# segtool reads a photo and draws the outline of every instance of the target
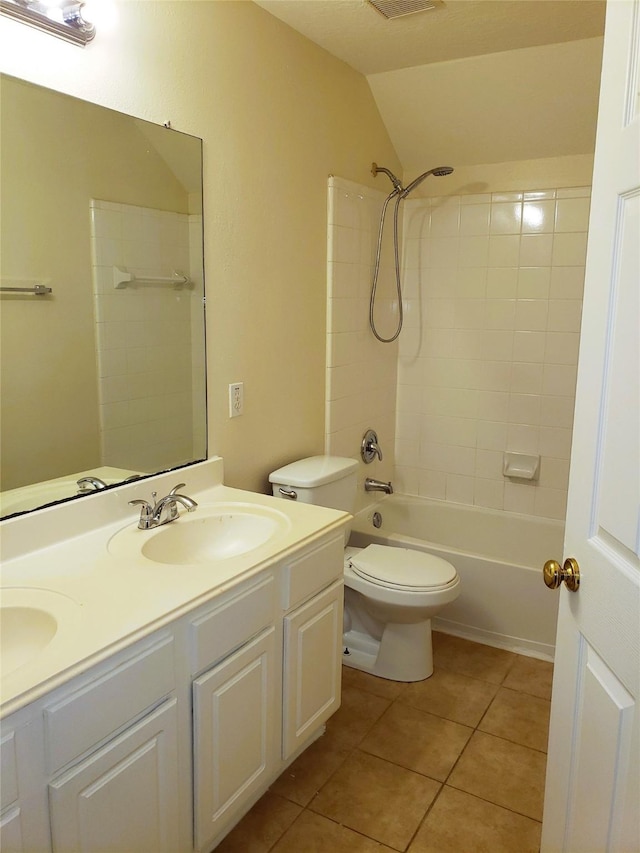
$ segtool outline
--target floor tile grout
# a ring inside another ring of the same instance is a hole
[[[444,780],[436,779],[434,777],[422,772],[408,768],[387,758],[383,758],[372,753],[368,753],[360,747],[362,743],[370,732],[380,720],[396,702],[401,702],[401,693],[393,699],[389,700],[389,704],[381,714],[373,720],[370,726],[357,743],[349,750],[340,763],[331,773],[305,806],[301,806],[301,812],[294,820],[291,826],[298,820],[305,811],[310,811],[340,826],[345,825],[319,812],[315,811],[312,807],[313,803],[318,797],[323,788],[328,785],[336,774],[348,759],[356,752],[362,752],[394,766],[415,773],[428,779],[436,783],[440,786],[438,791],[434,798],[427,808],[414,833],[410,841],[404,849],[408,850],[412,842],[429,815],[442,793],[447,786],[461,792],[487,803],[491,805],[499,805],[490,800],[449,784],[449,780],[455,769],[471,742],[474,733],[479,731],[483,734],[539,752],[546,753],[536,749],[493,733],[488,732],[484,732],[479,728],[486,715],[498,696],[497,692],[482,715],[476,726],[470,726],[466,724],[462,724],[455,720],[451,720],[447,717],[442,717],[419,708],[414,709],[421,711],[426,714],[469,728],[472,732],[455,761]],[[514,814],[524,817],[537,823],[542,823],[535,818],[507,806],[500,805],[499,807]],[[352,831],[376,843],[382,843],[377,839],[364,833],[352,829]],[[495,682],[488,682],[481,679],[474,679],[491,685],[495,684]],[[356,687],[354,689],[364,693],[369,692]],[[282,836],[279,838],[269,850],[273,849]],[[291,799],[296,805],[301,805]],[[376,698],[388,698],[378,696]],[[498,687],[502,687],[502,682]]]
[[[383,710],[376,716],[368,721],[366,728],[360,734],[357,726],[346,732],[349,738],[359,734],[356,742],[340,746],[340,736],[330,744],[330,748],[336,750],[339,761],[326,777],[318,778],[317,787],[304,806],[285,792],[273,794],[299,808],[299,812],[291,822],[267,848],[259,847],[265,853],[275,849],[287,834],[306,814],[313,815],[356,834],[378,845],[403,853],[410,850],[417,836],[446,789],[473,798],[490,806],[540,825],[541,821],[511,807],[500,804],[477,793],[472,793],[449,782],[455,770],[474,738],[477,732],[489,738],[494,738],[546,756],[546,751],[480,728],[499,697],[502,689],[530,698],[548,702],[549,700],[539,695],[540,689],[544,690],[544,681],[536,694],[516,687],[506,687],[505,682],[521,657],[527,657],[513,653],[513,659],[509,662],[500,681],[491,681],[439,665],[434,669],[487,685],[497,688],[475,725],[460,722],[442,714],[437,714],[417,705],[413,705],[403,697],[408,693],[408,684],[393,696],[381,695],[369,689],[366,680],[363,686],[352,676],[356,683],[343,683],[343,689],[349,689],[375,698],[386,704]],[[370,757],[399,769],[421,776],[438,786],[436,793],[422,815],[408,842],[402,849],[381,840],[361,829],[357,829],[323,813],[315,810],[314,806],[323,790],[328,787],[347,762],[359,753]],[[362,746],[374,729],[394,705],[409,708],[413,711],[445,721],[469,730],[469,736],[443,779],[436,779],[428,774],[372,752],[367,752]],[[522,683],[524,679],[530,677],[527,671],[520,670],[516,677]],[[327,733],[332,728],[329,719]],[[488,663],[493,666],[493,661],[489,657]],[[475,667],[477,658],[471,659]],[[300,791],[304,791],[304,782]],[[371,679],[375,676],[365,675]],[[336,732],[341,733],[337,727]],[[336,853],[341,852],[336,848]],[[345,667],[343,672],[349,668]]]
[[[448,785],[448,783],[444,783],[443,788],[447,786],[466,795],[482,801],[491,805],[499,805],[491,801],[475,793],[472,793],[452,785]],[[541,821],[507,806],[498,806],[501,808],[514,814],[540,824],[542,823]]]

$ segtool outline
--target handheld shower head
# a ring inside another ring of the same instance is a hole
[[[451,174],[454,170],[451,166],[442,166],[436,167],[422,174],[418,177],[405,188],[397,177],[390,170],[379,166],[374,162],[371,170],[374,177],[380,172],[384,172],[392,181],[394,188],[384,201],[382,206],[369,304],[369,322],[372,333],[381,343],[390,343],[396,340],[401,332],[403,324],[403,304],[400,274],[398,228],[399,211],[401,202],[424,180],[430,175],[443,176]],[[395,273],[398,313],[398,321],[396,331],[389,337],[383,337],[377,330],[374,316],[376,292],[380,268],[380,264],[385,217],[388,204],[395,197],[394,214],[394,226],[393,235],[395,263]]]
[[[422,174],[412,181],[406,188],[401,191],[401,198],[404,199],[424,180],[429,176],[432,175],[439,177],[449,175],[454,171],[453,167],[447,166],[438,166]]]

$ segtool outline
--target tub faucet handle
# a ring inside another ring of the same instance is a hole
[[[364,462],[368,464],[372,462],[376,456],[381,462],[383,458],[381,449],[378,442],[378,438],[376,432],[372,429],[368,429],[363,437],[361,445],[361,456]]]

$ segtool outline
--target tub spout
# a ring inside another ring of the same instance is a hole
[[[387,494],[393,494],[393,487],[391,482],[385,482],[371,478],[365,478],[365,491],[369,492],[372,491],[381,491]]]

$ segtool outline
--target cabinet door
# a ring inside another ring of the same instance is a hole
[[[0,740],[0,850],[4,853],[25,853],[30,850],[45,853],[51,849],[44,774],[42,730],[37,714],[34,719],[14,723],[10,718],[2,721],[3,736]]]
[[[342,650],[343,584],[342,579],[284,618],[285,653],[284,658],[284,684],[283,757],[287,759],[337,710],[340,704]]]
[[[0,817],[0,849],[9,853],[21,853],[26,850],[22,836],[22,819],[21,810],[19,806],[14,806],[3,813]]]
[[[49,785],[49,794],[53,848],[56,853],[133,853],[175,853],[178,849],[178,782],[176,720],[177,700],[170,699],[97,752],[68,771]]]
[[[278,721],[279,699],[277,687],[275,629],[272,627],[214,668],[194,681],[193,690],[194,716],[194,760],[195,846],[197,850],[209,850],[213,839],[243,811],[252,794],[267,784],[278,759]]]

